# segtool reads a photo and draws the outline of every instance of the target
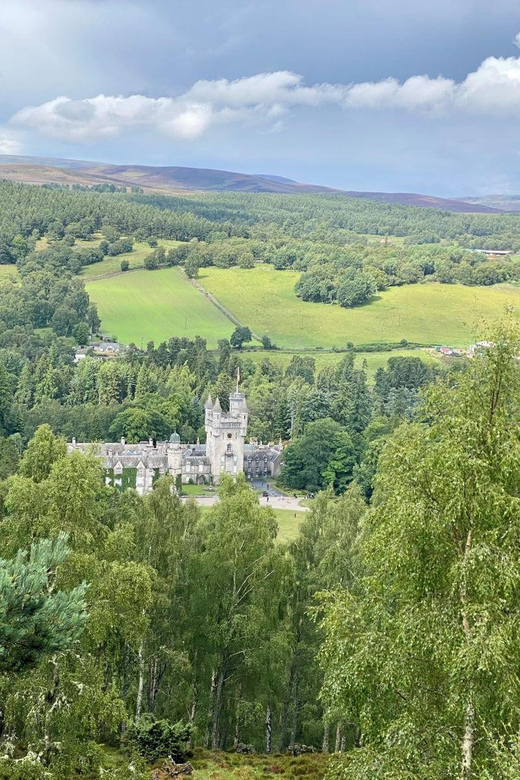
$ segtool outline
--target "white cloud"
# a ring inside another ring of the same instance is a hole
[[[186,93],[177,97],[150,98],[142,95],[120,96],[100,95],[76,101],[63,95],[38,106],[23,108],[12,117],[11,124],[25,127],[45,136],[72,141],[91,141],[113,137],[132,128],[149,128],[179,139],[191,140],[202,136],[211,125],[241,122],[255,124],[278,121],[291,106],[301,105],[316,106],[328,103],[342,104],[349,90],[341,85],[325,84],[305,87],[301,76],[286,71],[254,75],[236,80],[197,81]]]
[[[12,131],[5,130],[0,127],[0,154],[5,155],[14,155],[21,154],[23,150],[23,147],[21,142]]]
[[[504,116],[520,116],[520,57],[498,58],[489,56],[478,68],[459,83],[441,76],[434,78],[424,75],[412,76],[402,83],[393,78],[356,84],[318,84],[306,86],[301,75],[288,71],[262,73],[232,81],[226,79],[198,81],[180,96],[153,98],[141,95],[119,96],[103,95],[77,100],[62,96],[33,107],[23,108],[12,117],[10,124],[27,128],[47,137],[86,142],[116,137],[129,130],[144,129],[182,140],[192,140],[202,137],[212,126],[238,123],[279,127],[280,121],[295,107],[314,109],[328,105],[350,110],[376,110],[393,109],[418,112],[498,114]]]

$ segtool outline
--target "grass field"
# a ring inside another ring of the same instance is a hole
[[[229,269],[203,268],[198,281],[243,322],[260,335],[268,332],[271,339],[281,347],[298,348],[343,346],[350,341],[356,344],[376,342],[394,343],[404,339],[425,344],[439,343],[465,347],[484,331],[484,321],[492,321],[503,314],[507,305],[520,303],[520,289],[506,286],[490,288],[435,284],[409,285],[392,288],[382,293],[370,304],[348,310],[337,306],[300,301],[294,293],[294,285],[300,274],[290,271],[276,271],[270,266],[261,266],[248,270],[235,268]]]
[[[86,287],[92,302],[97,304],[102,323],[103,332],[114,335],[124,343],[134,343],[139,347],[152,339],[157,344],[173,336],[193,338],[197,335],[206,338],[210,347],[215,347],[219,338],[228,338],[235,327],[221,311],[192,286],[177,267],[152,271],[143,270],[104,279],[86,281]]]
[[[286,509],[274,509],[279,528],[277,538],[278,543],[285,543],[294,540],[298,534],[299,527],[305,516],[305,511],[297,511]]]
[[[315,362],[315,372],[316,376],[323,368],[335,365],[346,356],[344,352],[327,352],[317,351],[295,352],[285,352],[281,350],[271,351],[257,350],[259,351],[243,352],[243,356],[258,364],[265,359],[269,359],[274,365],[286,368],[295,354],[304,357],[311,357]],[[364,352],[355,354],[355,367],[359,369],[364,368],[369,381],[373,380],[376,370],[381,367],[385,367],[390,357],[419,357],[426,362],[430,363],[441,362],[439,357],[424,349],[401,349],[385,352]]]
[[[82,270],[81,274],[83,278],[88,279],[112,273],[120,272],[121,266],[121,262],[126,259],[129,263],[129,269],[143,268],[144,258],[154,250],[147,244],[149,243],[136,241],[132,252],[123,254],[113,257],[105,257],[101,262],[86,266]],[[167,250],[178,245],[178,241],[163,239],[158,239],[158,245],[163,247]],[[90,242],[76,242],[79,244],[92,247],[96,245],[100,241],[94,241]]]

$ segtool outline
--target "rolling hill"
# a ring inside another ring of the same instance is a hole
[[[468,203],[459,199],[448,199],[414,193],[398,193],[347,191],[324,186],[297,182],[278,175],[260,174],[251,174],[211,169],[171,166],[117,165],[94,162],[38,157],[0,155],[0,178],[37,185],[53,183],[68,185],[78,184],[90,186],[102,184],[131,187],[138,186],[147,191],[171,193],[181,193],[198,191],[217,192],[239,192],[293,194],[333,194],[393,203],[460,212],[499,213],[504,209],[478,202]]]

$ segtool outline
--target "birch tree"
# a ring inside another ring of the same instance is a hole
[[[323,626],[326,638],[320,656],[325,675],[324,698],[330,709],[342,712],[345,721],[361,727],[361,745],[340,770],[342,778],[376,779],[510,777],[502,772],[505,752],[513,756],[520,719],[520,642],[520,447],[518,431],[520,420],[520,374],[517,333],[505,323],[495,337],[496,347],[472,361],[466,370],[426,391],[423,423],[402,425],[390,438],[381,457],[373,510],[366,521],[361,546],[364,574],[352,587],[328,595]]]

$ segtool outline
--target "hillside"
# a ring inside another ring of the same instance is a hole
[[[456,200],[463,201],[465,204],[470,203],[474,205],[490,207],[496,209],[512,212],[520,211],[520,195],[494,194],[495,195],[475,196],[464,197]]]
[[[171,166],[115,165],[93,162],[48,158],[0,155],[0,179],[4,179],[38,185],[53,183],[64,185],[79,184],[89,186],[104,184],[129,187],[138,186],[147,191],[171,193],[194,191],[296,194],[335,194],[358,198],[467,213],[492,213],[504,210],[487,204],[475,202],[469,203],[459,199],[448,199],[413,193],[398,193],[347,191],[330,187],[296,182],[281,176],[261,174],[250,174],[221,170]]]

